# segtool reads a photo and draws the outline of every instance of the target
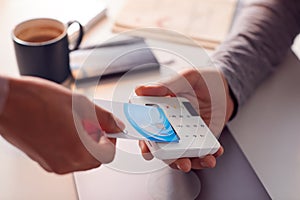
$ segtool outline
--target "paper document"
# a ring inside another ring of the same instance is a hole
[[[173,30],[192,38],[205,47],[214,48],[224,39],[230,29],[235,10],[237,4],[237,0],[191,0],[187,1],[179,0],[143,0],[143,2],[136,0],[127,0],[116,19],[113,30],[118,32],[121,31],[138,28],[155,27]],[[168,38],[163,35],[164,39],[168,39]]]

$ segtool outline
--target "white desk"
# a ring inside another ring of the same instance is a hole
[[[32,161],[15,148],[8,144],[2,139],[0,139],[0,195],[0,199],[76,199],[77,196],[72,175],[59,176],[47,173],[40,168],[37,164]],[[281,199],[280,193],[285,194],[292,194],[291,199],[299,198],[299,176],[297,172],[300,167],[299,156],[299,152],[281,152],[277,165],[272,165],[257,155],[270,156],[274,162],[277,157],[271,156],[272,152],[277,150],[268,142],[264,147],[264,143],[253,146],[251,141],[261,136],[254,134],[250,138],[241,134],[237,131],[234,135],[240,143],[247,156],[269,191],[272,196]],[[0,73],[7,74],[13,76],[18,76],[18,72],[12,44],[10,37],[10,33],[14,25],[30,16],[34,16],[34,13],[41,13],[34,6],[23,3],[26,1],[10,0],[0,0],[1,5],[0,10],[1,14],[0,25],[1,38],[0,43],[1,47],[0,54],[1,65],[0,66]],[[110,20],[101,22],[95,29],[95,32],[90,34],[87,43],[94,43],[94,41],[98,41],[99,37],[104,40],[109,32],[110,24]],[[294,72],[298,72],[296,66],[299,64],[294,57],[290,55],[282,65],[290,65],[286,69]],[[299,136],[293,135],[293,139],[285,138],[285,143],[286,147],[290,146],[297,147],[299,143]],[[119,1],[113,1],[116,7],[120,6]],[[52,1],[43,1],[44,7]],[[299,82],[288,82],[293,85],[296,84],[300,85]],[[268,137],[264,135],[264,140],[257,141],[267,141]],[[297,79],[298,75],[294,74],[293,80]],[[280,178],[276,173],[281,170]],[[286,90],[284,94],[288,95],[289,90]],[[282,120],[288,120],[288,118],[282,117]],[[288,176],[283,176],[286,171]],[[102,29],[99,33],[96,29]],[[272,142],[274,146],[278,143]],[[259,89],[264,90],[264,86]],[[234,124],[231,129],[234,130]],[[114,9],[112,13],[116,13]],[[287,182],[291,185],[286,184]]]
[[[300,199],[300,171],[300,100],[300,61],[291,53],[289,53],[284,63],[280,66],[276,72],[263,83],[240,111],[236,119],[228,126],[231,132],[240,145],[257,174],[273,199]]]

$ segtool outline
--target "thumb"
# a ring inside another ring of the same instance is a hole
[[[103,130],[107,133],[117,133],[122,131],[125,127],[124,123],[119,119],[113,115],[113,114],[106,110],[98,106],[95,106],[96,113],[101,129]]]
[[[159,84],[155,85],[146,85],[138,86],[135,90],[136,94],[139,96],[175,96],[175,94],[171,92],[169,88],[163,85],[158,85]]]

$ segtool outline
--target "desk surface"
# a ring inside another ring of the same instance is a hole
[[[43,170],[34,162],[27,158],[24,154],[7,143],[1,137],[0,142],[0,163],[2,163],[0,167],[0,199],[76,199],[77,195],[72,175],[60,176],[48,173]],[[256,134],[251,135],[250,139],[240,131],[237,126],[232,125],[232,129],[236,138],[256,171],[270,193],[272,197],[277,197],[282,200],[283,195],[287,194],[294,195],[288,197],[295,198],[300,196],[298,188],[300,180],[299,174],[292,175],[297,172],[300,167],[298,143],[300,137],[295,134],[291,137],[286,137],[283,144],[285,151],[279,151],[277,142],[282,137],[278,134],[273,142],[257,143],[257,141],[267,141],[271,136],[266,135],[262,136]],[[33,15],[35,11],[39,13],[38,8],[31,8],[27,10],[25,1],[9,0],[0,0],[1,6],[0,10],[2,17],[0,18],[1,46],[0,61],[1,59],[0,73],[7,74],[13,76],[18,76],[18,70],[14,55],[13,46],[10,37],[10,33],[15,24]],[[87,44],[98,42],[100,37],[102,41],[109,36],[111,23],[109,20],[105,20],[97,25],[94,31],[88,35]],[[282,66],[291,66],[291,68],[287,67],[286,70],[282,68],[282,72],[290,70],[293,75],[288,83],[294,85],[300,85],[299,81],[294,82],[297,78],[296,72],[299,74],[296,68],[299,64],[297,60],[293,55],[289,55]],[[121,5],[120,1],[114,1],[114,5],[111,14],[113,15],[116,9]],[[290,95],[295,88],[289,88],[281,87],[285,89],[283,95]],[[277,149],[281,159],[275,162],[277,157],[270,154]],[[259,90],[268,90],[268,82]],[[272,163],[263,159],[269,157],[267,156],[271,156]],[[263,140],[252,141],[259,137],[263,137]],[[44,1],[44,7],[52,1]],[[294,147],[290,150],[297,150],[292,152],[287,150],[290,147]],[[290,120],[283,116],[282,121]],[[277,112],[283,112],[279,108]],[[277,172],[281,172],[279,178]],[[281,191],[285,192],[280,196]],[[288,176],[284,175],[286,171]],[[285,132],[289,130],[289,129],[283,131]],[[276,75],[280,78],[279,74]]]
[[[273,199],[299,199],[300,195],[300,175],[299,171],[300,167],[300,148],[299,144],[300,140],[300,78],[300,61],[291,53],[289,53],[284,63],[278,68],[276,72],[263,83],[240,111],[235,120],[229,126],[232,133],[242,148],[257,174],[266,188],[269,192]]]

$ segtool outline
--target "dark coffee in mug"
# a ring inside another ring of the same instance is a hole
[[[27,38],[23,40],[30,42],[45,42],[56,38],[58,36],[55,36],[47,34],[42,34],[40,35],[27,37]]]
[[[52,40],[60,36],[64,31],[64,27],[60,27],[62,28],[51,26],[45,25],[43,26],[39,26],[31,27],[30,29],[26,29],[18,32],[16,36],[18,38],[21,40],[28,42],[36,43],[45,42]]]
[[[19,69],[21,75],[36,76],[60,83],[67,79],[71,74],[69,64],[69,52],[77,48],[81,41],[83,33],[82,27],[77,21],[71,22],[66,25],[59,21],[54,19],[42,18],[34,19],[23,22],[16,26],[13,32],[13,38],[16,56]],[[75,45],[74,49],[70,49],[69,45],[67,32],[68,26],[75,22],[79,24],[80,28],[80,33]]]

